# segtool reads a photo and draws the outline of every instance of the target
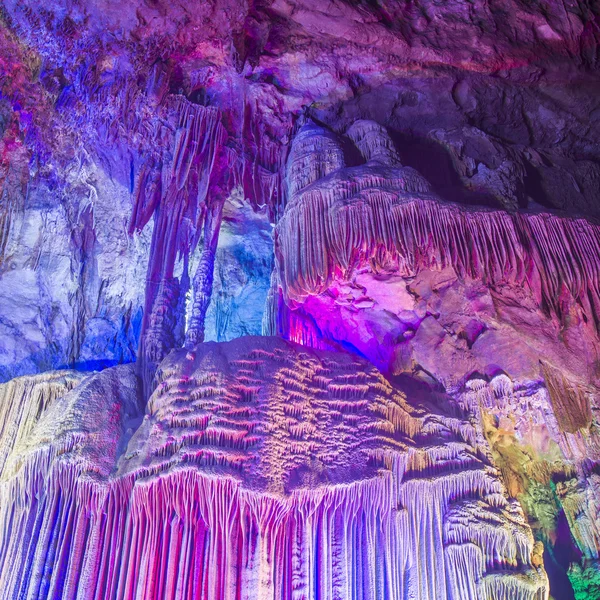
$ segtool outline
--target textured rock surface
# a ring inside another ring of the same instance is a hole
[[[524,3],[514,0],[471,8],[463,3],[319,3],[308,0],[255,3],[218,1],[189,6],[185,3],[128,1],[117,7],[108,1],[40,3],[5,0],[0,40],[3,58],[0,67],[1,196],[0,241],[3,350],[0,362],[2,378],[62,365],[125,363],[135,358],[140,327],[147,331],[152,310],[150,370],[183,335],[174,320],[164,324],[174,335],[161,334],[161,308],[184,296],[196,275],[186,267],[204,253],[196,311],[202,320],[209,306],[216,233],[209,217],[237,185],[251,206],[265,206],[274,222],[287,202],[283,169],[297,116],[303,112],[341,133],[359,118],[373,119],[389,128],[404,164],[417,168],[446,200],[513,209],[538,205],[598,216],[600,105],[596,72],[598,60],[598,17],[594,3]],[[151,223],[134,239],[126,234],[150,221],[156,223],[155,246],[150,251]],[[48,307],[42,312],[11,307],[16,286],[19,306]],[[205,334],[199,325],[189,335],[192,344]],[[168,230],[172,233],[165,249],[158,242]],[[145,277],[155,282],[146,291]]]
[[[308,122],[293,142],[288,165],[290,200],[276,228],[277,277],[273,280],[267,329],[306,345],[322,348],[348,348],[367,358],[392,380],[410,375],[449,395],[447,400],[469,410],[489,444],[510,496],[521,501],[538,540],[545,544],[551,587],[557,597],[572,597],[578,581],[577,566],[581,556],[589,564],[598,565],[598,485],[596,480],[598,405],[597,269],[600,264],[599,228],[587,221],[538,212],[511,214],[501,211],[448,204],[433,194],[428,182],[410,167],[403,167],[386,131],[373,122],[358,121],[347,132],[366,163],[348,168],[336,148],[345,146],[346,140]],[[594,581],[595,566],[586,576]]]
[[[503,370],[515,376],[531,376],[540,372],[540,357],[582,377],[582,382],[596,383],[597,340],[599,293],[597,286],[600,266],[600,227],[586,221],[542,213],[507,214],[503,211],[467,208],[445,202],[432,193],[429,183],[411,167],[402,167],[387,132],[373,122],[358,121],[348,133],[363,154],[365,164],[346,168],[340,160],[330,161],[332,143],[340,149],[343,141],[313,124],[305,125],[293,143],[288,166],[291,199],[276,229],[279,291],[273,290],[271,327],[294,340],[324,344],[349,343],[386,373],[397,374],[418,365],[450,386],[473,371]],[[302,181],[296,175],[296,170],[314,175]]]
[[[132,240],[127,237],[127,214],[130,210],[129,194],[102,172],[92,168],[87,171],[80,188],[59,192],[33,182],[22,203],[16,206],[5,196],[2,208],[8,209],[4,231],[0,281],[0,379],[5,380],[11,376],[69,365],[91,368],[135,360],[142,315],[141,307],[144,297],[146,264],[148,257],[146,233]]]
[[[311,598],[600,598],[599,442],[600,340],[600,155],[599,12],[596,2],[464,2],[317,0],[211,1],[3,0],[0,12],[0,381],[0,522],[0,596],[10,598],[254,597]],[[302,345],[271,338],[213,345],[261,331]]]
[[[53,378],[56,397],[45,401],[36,418],[22,418],[28,428],[11,444],[0,482],[3,534],[0,552],[3,591],[11,597],[162,598],[400,598],[509,598],[539,599],[547,597],[546,573],[535,562],[533,538],[518,504],[508,499],[487,451],[468,419],[427,409],[388,383],[374,367],[347,354],[307,350],[275,338],[245,338],[222,345],[211,343],[173,353],[160,367],[157,389],[150,399],[143,421],[125,448],[128,426],[137,415],[131,368],[117,367],[89,377],[67,393],[71,373]],[[48,376],[16,380],[1,391],[8,395],[16,384],[23,387],[21,406],[31,415],[41,403],[38,389]]]

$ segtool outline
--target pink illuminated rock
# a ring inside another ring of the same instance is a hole
[[[402,275],[413,276],[422,269],[452,267],[458,275],[480,279],[492,285],[525,283],[539,303],[562,314],[569,296],[582,305],[590,319],[598,312],[600,290],[597,286],[600,269],[600,229],[584,220],[561,218],[548,214],[524,214],[512,215],[498,211],[472,210],[445,202],[431,193],[431,187],[414,169],[400,166],[390,148],[392,144],[384,130],[380,128],[361,138],[358,142],[367,164],[346,169],[336,163],[309,186],[303,184],[295,188],[297,160],[293,145],[288,168],[292,195],[285,213],[278,225],[280,278],[287,298],[299,299],[325,291],[336,274],[350,279],[353,271],[369,263],[381,271],[394,270]],[[308,129],[301,136],[298,144],[305,144],[303,136],[313,136],[312,160],[327,161],[330,151],[321,148],[318,140],[325,137],[322,133]],[[354,129],[348,135],[355,138]]]
[[[10,448],[0,484],[0,542],[1,586],[9,596],[103,598],[365,598],[474,599],[483,597],[536,599],[547,598],[546,573],[532,564],[533,539],[518,504],[508,499],[482,438],[465,418],[428,410],[385,380],[373,366],[348,354],[313,351],[275,338],[243,338],[226,344],[208,343],[172,353],[158,368],[158,384],[139,427],[131,369],[123,366],[89,377],[49,405]],[[28,410],[36,395],[24,390],[20,405]]]
[[[599,380],[596,366],[600,357],[597,314],[600,255],[600,228],[589,221],[536,212],[511,213],[447,203],[433,193],[427,181],[412,169],[402,166],[387,133],[381,126],[360,121],[348,133],[366,163],[338,168],[293,194],[275,232],[278,269],[272,284],[265,329],[312,348],[344,348],[366,357],[394,382],[409,376],[418,378],[429,390],[444,390],[448,407],[458,404],[471,413],[477,431],[487,440],[510,496],[519,499],[537,536],[553,553],[562,548],[595,564],[600,548],[597,505],[600,501],[596,464],[600,455],[597,441]],[[552,572],[551,590],[571,590]],[[287,176],[292,178],[295,155],[291,153]],[[559,519],[567,521],[562,535]],[[311,135],[322,135],[312,127]]]
[[[401,166],[388,134],[378,125],[360,121],[348,132],[367,162],[355,167],[339,166],[292,194],[285,213],[276,228],[276,252],[278,268],[269,310],[273,313],[266,330],[280,333],[295,341],[324,348],[348,343],[389,375],[413,371],[418,367],[436,375],[445,385],[457,385],[472,372],[492,373],[501,369],[515,377],[541,377],[539,362],[541,358],[566,371],[583,385],[596,378],[593,366],[600,356],[597,340],[600,268],[600,227],[586,221],[542,213],[516,213],[468,208],[443,201],[432,192],[429,183],[413,169]],[[303,148],[310,140],[325,135],[318,129],[308,125],[298,142]],[[291,151],[287,175],[293,181],[297,156]],[[326,154],[315,140],[312,154],[324,162]]]

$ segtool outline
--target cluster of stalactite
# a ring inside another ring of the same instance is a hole
[[[194,104],[182,97],[173,97],[172,102],[172,113],[176,122],[173,147],[150,158],[138,177],[130,231],[141,230],[153,215],[154,223],[146,287],[146,302],[139,350],[140,366],[146,390],[150,390],[152,377],[158,364],[171,349],[182,344],[185,330],[185,297],[190,286],[188,257],[202,239],[203,253],[198,271],[193,280],[194,303],[192,313],[192,325],[188,335],[195,341],[202,341],[204,318],[212,285],[212,269],[221,213],[227,182],[223,182],[223,172],[228,167],[228,152],[224,147],[226,132],[221,122],[221,114],[218,108]],[[174,275],[175,264],[179,258],[183,258],[183,273],[179,278]]]
[[[210,343],[172,353],[157,373],[158,384],[136,433],[128,440],[129,417],[136,415],[133,368],[120,366],[90,377],[38,411],[27,436],[10,453],[0,480],[0,586],[7,598],[234,599],[380,598],[546,600],[549,592],[545,573],[535,562],[533,539],[518,505],[509,499],[468,418],[418,410],[368,363],[348,355],[313,351],[273,338],[248,338],[225,344]],[[26,414],[36,412],[27,405],[41,403],[25,382],[20,402]]]
[[[155,369],[170,349],[184,345],[190,347],[203,341],[206,314],[211,300],[214,265],[224,202],[234,188],[240,188],[255,208],[266,207],[273,221],[283,213],[288,190],[284,184],[286,154],[282,149],[282,140],[276,135],[290,127],[285,121],[273,129],[259,112],[255,100],[246,99],[242,109],[240,138],[230,137],[224,124],[232,115],[224,116],[218,108],[192,103],[182,96],[165,96],[161,93],[162,111],[170,116],[174,133],[170,142],[168,127],[154,124],[162,133],[153,132],[161,149],[153,152],[137,175],[130,229],[131,234],[142,229],[154,216],[154,225],[148,270],[145,310],[139,351],[140,367],[146,393],[150,392]],[[194,275],[188,273],[189,256],[199,244],[201,253]],[[182,258],[183,273],[175,277],[174,268]],[[187,293],[191,289],[190,309],[186,310]],[[162,71],[158,71],[153,76],[159,86]]]
[[[281,287],[288,300],[302,301],[306,296],[324,292],[335,278],[348,279],[359,267],[369,267],[376,273],[394,272],[410,276],[423,269],[441,269],[451,265],[460,276],[481,280],[493,287],[507,283],[527,285],[542,308],[564,317],[576,302],[590,320],[600,323],[600,227],[582,219],[561,217],[546,213],[509,213],[448,203],[433,194],[428,183],[413,169],[401,166],[386,131],[375,123],[359,121],[347,132],[362,154],[365,164],[345,168],[341,140],[334,134],[310,123],[304,126],[293,142],[287,168],[289,199],[285,213],[277,226],[276,249]]]
[[[0,386],[0,474],[3,469],[7,458],[19,444],[23,440],[27,438],[40,417],[54,402],[58,398],[63,396],[81,382],[83,375],[72,371],[59,371],[40,375],[35,377],[22,377],[14,379]]]
[[[258,100],[251,96],[245,99],[242,120],[242,147],[237,163],[241,168],[241,179],[245,195],[255,207],[267,207],[271,220],[275,223],[284,212],[287,199],[286,172],[286,155],[287,139],[291,129],[291,118],[275,108],[265,115],[260,109]]]

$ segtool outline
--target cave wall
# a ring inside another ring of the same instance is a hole
[[[600,597],[599,447],[600,161],[599,11],[592,1],[461,3],[280,0],[187,2],[150,0],[39,3],[3,0],[0,13],[0,379],[3,383],[0,431],[2,470],[0,560],[19,567],[3,573],[0,588],[8,597],[251,597],[256,592],[268,597],[577,598]],[[370,440],[341,472],[325,458],[343,432],[367,431],[381,426],[394,440]],[[368,425],[381,400],[379,392],[402,405],[402,425],[386,412],[387,425]],[[349,364],[372,383],[322,383]],[[191,405],[208,393],[217,411],[205,422],[206,405]],[[295,458],[283,465],[281,439],[290,440]],[[424,539],[420,555],[405,548]],[[377,529],[391,536],[363,541]],[[313,428],[326,414],[329,431]],[[26,547],[19,541],[35,532],[37,540]],[[418,500],[432,492],[436,506]]]
[[[444,200],[513,210],[539,206],[596,218],[600,177],[598,151],[597,17],[592,4],[533,4],[513,2],[469,12],[464,6],[391,3],[385,6],[333,2],[327,10],[309,2],[209,3],[193,8],[177,3],[126,2],[119,10],[104,1],[48,6],[8,1],[3,3],[1,87],[2,91],[2,250],[6,343],[1,357],[3,377],[59,366],[133,361],[144,313],[152,311],[153,293],[147,298],[145,281],[152,225],[182,228],[166,259],[181,274],[185,260],[197,263],[206,236],[204,211],[192,208],[202,195],[226,197],[237,186],[252,207],[264,206],[273,224],[280,218],[286,203],[285,166],[298,115],[303,113],[340,135],[358,119],[372,119],[388,129],[404,165],[416,168]],[[186,102],[200,115],[220,115],[219,139],[225,148],[213,161],[218,148],[189,150],[184,139]],[[171,225],[154,213],[157,194],[166,198],[172,171],[183,203],[199,196]],[[12,277],[21,288],[19,304],[52,306],[43,314],[11,309]],[[64,260],[43,269],[61,274],[47,283],[36,264],[50,242],[52,261]],[[188,168],[172,160],[179,147],[187,151]],[[214,167],[213,182],[203,179]]]

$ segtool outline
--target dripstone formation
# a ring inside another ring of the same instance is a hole
[[[600,95],[599,65],[600,13],[593,2],[525,3],[515,0],[473,4],[296,0],[172,2],[138,0],[40,3],[3,0],[0,19],[0,595],[8,600],[579,600],[600,598]]]
[[[87,378],[68,392],[73,373],[34,377],[21,395],[26,412],[39,411],[37,424],[16,418],[8,424],[19,432],[3,467],[2,518],[5,535],[0,551],[3,576],[0,584],[10,597],[157,598],[308,598],[318,594],[330,598],[401,598],[407,594],[421,598],[546,598],[548,583],[520,505],[508,497],[488,449],[465,413],[430,412],[390,384],[373,366],[348,354],[308,350],[277,338],[246,338],[218,345],[212,342],[172,353],[163,363],[143,419],[136,407],[132,368],[117,367]],[[40,396],[46,383],[63,390],[45,401]]]

